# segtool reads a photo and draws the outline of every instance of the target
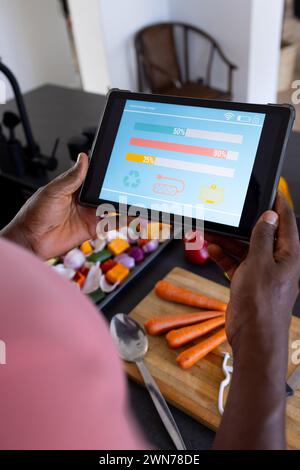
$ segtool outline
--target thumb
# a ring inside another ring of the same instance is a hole
[[[275,235],[278,225],[278,214],[275,212],[270,210],[263,213],[257,222],[252,232],[250,241],[249,254],[252,255],[254,254],[259,255],[268,254],[266,256],[273,255],[274,245],[274,239]]]
[[[67,171],[63,173],[55,179],[50,183],[51,190],[55,191],[59,195],[68,195],[72,194],[78,190],[82,184],[84,180],[87,173],[89,163],[88,156],[83,153],[79,153],[77,161],[74,166]]]

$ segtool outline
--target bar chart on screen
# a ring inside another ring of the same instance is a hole
[[[130,162],[139,163],[149,165],[153,165],[166,168],[207,174],[220,176],[232,178],[235,172],[234,168],[229,168],[193,162],[184,161],[168,158],[157,157],[152,155],[148,155],[132,153],[126,153],[126,160]]]
[[[132,137],[130,140],[130,145],[141,147],[151,148],[159,150],[163,150],[173,152],[178,152],[186,154],[191,154],[205,156],[214,158],[218,158],[232,160],[237,160],[239,155],[238,151],[232,151],[224,149],[207,147],[190,145],[183,144],[164,141],[152,140]]]
[[[129,152],[126,155],[126,161],[140,164],[151,165],[172,169],[232,178],[234,177],[235,169],[203,163],[199,159],[199,157],[208,157],[211,159],[232,160],[237,160],[239,156],[239,152],[223,148],[194,145],[167,140],[148,139],[134,136],[130,138],[130,146],[139,148],[147,151],[147,153]],[[150,124],[137,122],[133,128],[138,131],[154,133],[163,137],[164,135],[180,137],[188,137],[202,139],[210,139],[221,142],[233,142],[237,144],[243,143],[243,135],[220,132],[213,132],[197,129]],[[157,154],[162,150],[166,156],[169,154],[194,155],[194,161],[188,161],[185,157],[184,160],[155,155],[155,150]]]
[[[218,141],[236,143],[241,144],[243,141],[243,134],[236,134],[220,132],[213,131],[213,132],[205,130],[188,128],[167,126],[137,122],[134,127],[135,130],[171,135],[183,136],[192,138],[212,140],[213,141]]]
[[[254,162],[264,120],[263,114],[254,122],[251,113],[246,114],[251,117],[249,123],[241,120],[226,119],[227,110],[192,106],[176,105],[157,102],[148,102],[128,100],[125,106],[101,194],[104,199],[118,201],[120,195],[126,196],[128,204],[150,206],[159,202],[174,204],[178,206],[197,208],[201,205],[205,207],[205,218],[210,221],[238,226],[252,169]],[[139,185],[135,188],[124,183],[132,172],[139,174]]]

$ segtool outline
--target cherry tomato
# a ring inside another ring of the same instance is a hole
[[[102,263],[101,263],[100,267],[103,273],[105,273],[107,272],[115,266],[116,266],[117,262],[112,259],[110,259],[106,261]]]
[[[192,263],[197,264],[202,264],[206,263],[209,258],[209,254],[207,248],[209,243],[204,239],[200,233],[195,231],[191,231],[186,234],[184,238],[185,254],[187,260]]]

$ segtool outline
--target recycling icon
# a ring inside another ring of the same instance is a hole
[[[134,170],[131,170],[123,179],[123,183],[126,187],[131,188],[136,188],[140,185],[141,181],[139,172]]]

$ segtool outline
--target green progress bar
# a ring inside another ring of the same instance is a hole
[[[179,135],[184,136],[186,133],[186,128],[176,127],[166,126],[153,124],[143,123],[135,123],[135,130],[145,131],[173,135]]]

